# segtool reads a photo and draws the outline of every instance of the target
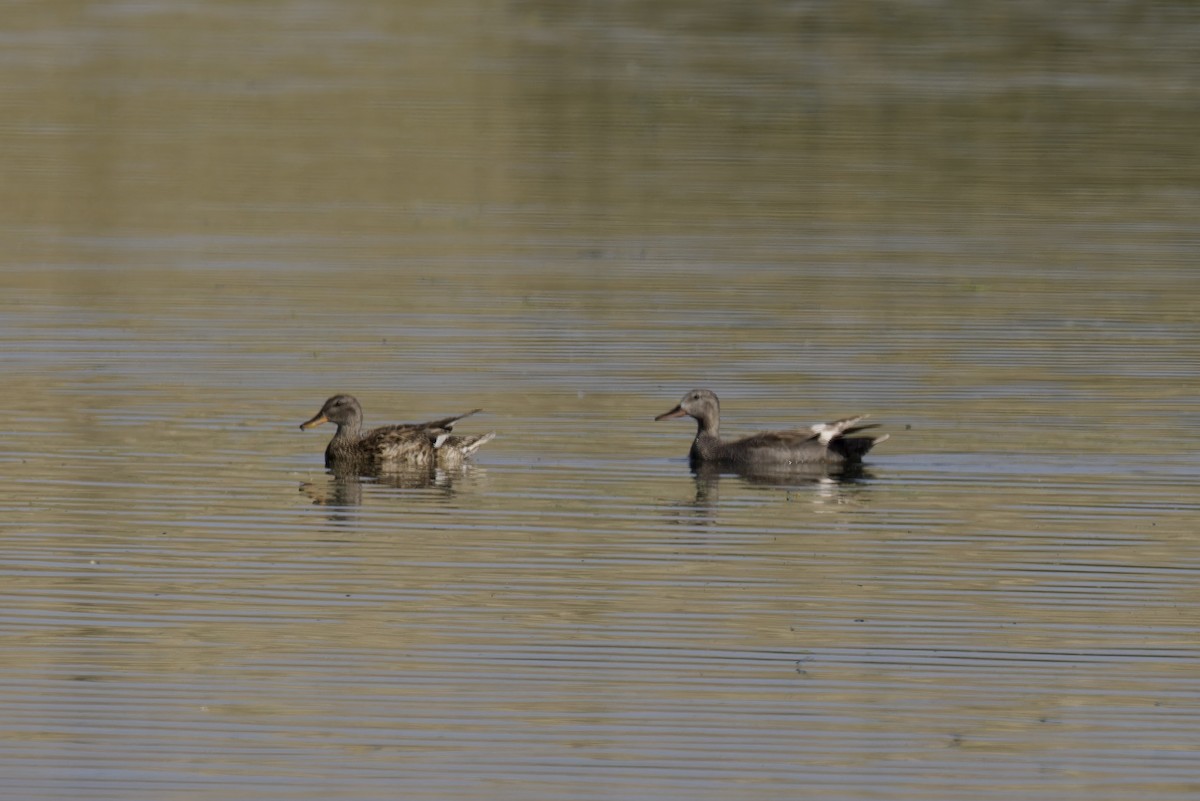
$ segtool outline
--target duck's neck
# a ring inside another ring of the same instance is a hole
[[[346,421],[337,423],[337,428],[332,441],[339,444],[351,442],[355,442],[360,438],[361,416],[355,415]]]
[[[328,443],[325,452],[326,467],[334,467],[340,464],[344,467],[347,462],[354,462],[356,446],[360,438],[360,417],[343,423],[337,423],[337,429],[334,435]]]
[[[697,422],[697,438],[703,437],[710,437],[714,439],[719,439],[719,415],[714,413],[701,417],[695,418]]]
[[[719,418],[714,415],[697,419],[697,432],[689,454],[690,458],[694,461],[704,461],[715,458],[716,452],[720,445],[719,432]]]

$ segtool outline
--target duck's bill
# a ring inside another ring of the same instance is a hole
[[[657,421],[681,417],[686,415],[686,412],[678,405],[666,413],[661,414],[654,418]]]
[[[299,425],[301,430],[306,430],[328,422],[328,418],[323,414],[319,414]]]

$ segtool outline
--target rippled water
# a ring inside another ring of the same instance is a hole
[[[102,4],[83,11],[51,1],[15,11],[0,88],[5,101],[0,340],[8,424],[0,461],[4,657],[0,680],[0,794],[22,799],[743,798],[1192,798],[1200,781],[1198,412],[1200,280],[1196,272],[1195,9],[1170,2],[1131,9],[872,5],[766,7],[492,4]],[[870,412],[890,435],[858,476],[775,479],[690,473],[690,422],[652,420],[696,385],[719,392],[726,435]],[[500,432],[468,470],[356,480],[323,471],[326,429],[296,430],[336,390],[357,394],[372,425],[485,409],[460,430]]]

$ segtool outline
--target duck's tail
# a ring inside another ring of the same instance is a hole
[[[468,435],[451,437],[451,446],[461,451],[464,458],[470,456],[477,450],[495,438],[496,432],[492,431],[481,435]]]
[[[821,444],[827,444],[835,439],[870,428],[878,427],[876,423],[863,426],[855,426],[855,424],[867,418],[869,414],[863,414],[825,423],[820,423],[810,426],[810,430],[817,435]]]
[[[867,414],[844,418],[833,422],[812,425],[811,429],[818,437],[821,443],[825,444],[848,460],[859,460],[875,446],[889,439],[890,435],[856,437],[851,435],[870,429],[879,428],[879,424],[855,425],[870,416]]]
[[[494,431],[483,434],[475,435],[452,435],[448,432],[440,433],[433,442],[439,464],[445,467],[450,467],[460,465],[480,448],[492,440],[497,435]]]
[[[483,409],[475,409],[465,413],[419,424],[414,424],[431,429],[444,429],[448,431],[452,429],[454,424],[460,420],[478,413]]]

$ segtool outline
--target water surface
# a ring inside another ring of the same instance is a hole
[[[8,432],[0,456],[4,669],[0,673],[0,766],[8,792],[27,799],[565,798],[1192,798],[1200,781],[1197,511],[1200,281],[1196,274],[1196,10],[1173,2],[1125,8],[867,4],[762,7],[617,3],[568,9],[539,3],[94,5],[44,3],[13,10],[0,89],[5,105],[0,337]],[[892,435],[858,476],[693,476],[686,462],[690,423],[651,421],[696,385],[719,392],[727,435],[870,412]],[[296,430],[335,391],[356,393],[371,424],[423,419],[484,407],[462,430],[500,432],[470,468],[422,478],[339,479],[323,471],[324,429]]]

